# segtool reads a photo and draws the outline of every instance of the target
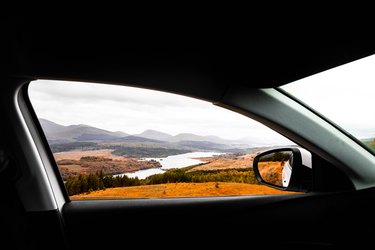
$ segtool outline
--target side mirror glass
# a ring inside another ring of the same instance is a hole
[[[293,156],[292,151],[281,151],[279,152],[272,152],[268,154],[259,157],[258,164],[259,173],[264,182],[274,185],[274,186],[287,187],[289,183],[292,171],[292,160]]]
[[[311,189],[312,181],[312,168],[311,153],[302,148],[282,148],[278,149],[270,150],[257,155],[254,160],[254,172],[259,182],[266,185],[279,189],[292,191],[305,192],[309,191]]]

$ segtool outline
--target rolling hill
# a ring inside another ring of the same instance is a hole
[[[166,133],[150,129],[138,134],[131,135],[124,132],[113,132],[84,124],[64,126],[45,119],[40,119],[41,125],[46,135],[48,141],[54,151],[60,151],[64,149],[71,150],[78,148],[86,148],[91,149],[104,147],[111,148],[111,146],[117,150],[119,146],[126,147],[161,148],[172,149],[178,149],[187,151],[206,150],[218,151],[239,152],[245,148],[249,149],[249,145],[232,141],[226,140],[216,136],[204,136],[188,133],[181,133],[174,136]]]
[[[121,132],[113,132],[105,130],[82,124],[78,125],[71,125],[67,126],[61,125],[45,119],[39,119],[41,125],[50,144],[54,144],[74,142],[91,141],[109,141],[114,139],[128,136],[128,134]]]
[[[130,134],[123,132],[113,132],[84,124],[64,126],[45,119],[39,119],[43,129],[50,143],[56,143],[80,141],[136,141],[143,142],[147,141],[156,143],[161,142],[172,142],[172,143],[184,141],[210,142],[218,144],[230,144],[231,142],[216,136],[202,136],[189,133],[181,133],[174,136],[166,133],[150,129],[146,130],[139,134],[130,135]]]
[[[169,141],[169,139],[173,137],[172,135],[158,131],[150,129],[149,129],[139,134],[135,134],[134,136],[141,137],[149,139],[157,140],[162,141]]]

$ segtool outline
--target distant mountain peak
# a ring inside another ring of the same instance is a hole
[[[191,133],[180,133],[170,138],[169,139],[170,142],[189,141],[198,141],[203,142],[203,141],[219,143],[224,144],[226,144],[225,140],[217,136],[211,136],[213,135],[208,136],[204,136],[198,135]]]
[[[158,140],[163,141],[167,140],[173,136],[171,135],[166,133],[151,129],[148,129],[139,134],[134,135],[140,137],[141,137],[154,140]]]
[[[55,144],[75,142],[104,142],[108,143],[112,142],[123,143],[154,143],[158,144],[162,143],[164,148],[167,145],[174,147],[178,144],[180,144],[191,149],[195,147],[199,148],[210,149],[216,148],[223,149],[229,147],[243,147],[246,145],[241,145],[237,142],[223,139],[217,136],[210,135],[206,136],[197,135],[192,133],[181,133],[174,136],[170,134],[152,129],[148,129],[139,134],[132,134],[132,135],[119,131],[113,132],[84,124],[72,125],[64,126],[43,118],[39,119],[43,129],[50,144]]]

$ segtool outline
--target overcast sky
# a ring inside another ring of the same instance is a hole
[[[193,133],[199,135],[215,135],[225,139],[235,139],[250,138],[259,142],[259,144],[268,143],[286,144],[291,143],[267,127],[247,117],[214,105],[208,102],[173,94],[150,90],[121,86],[86,83],[50,81],[46,80],[38,80],[30,84],[29,93],[32,104],[39,118],[44,118],[63,125],[85,124],[111,131],[121,131],[131,134],[141,133],[145,130],[150,129],[156,130],[174,135],[181,133]]]
[[[358,138],[366,138],[375,137],[375,56],[374,55],[356,61],[289,84],[281,87],[296,96],[307,104],[333,121]]]
[[[173,135],[180,133],[193,133],[199,135],[215,135],[225,139],[253,138],[261,144],[273,143],[284,144],[290,143],[286,139],[261,124],[241,115],[206,102],[187,97],[156,91],[120,86],[86,83],[39,80],[30,84],[29,95],[38,117],[47,119],[62,125],[85,124],[111,131],[121,131],[131,134],[136,134],[148,129],[153,129]],[[375,93],[375,56],[372,56],[295,82],[285,86],[283,88],[296,96],[359,138],[375,137],[375,117],[374,113]]]

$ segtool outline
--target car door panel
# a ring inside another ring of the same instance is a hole
[[[183,241],[183,245],[193,247],[197,245],[219,247],[223,245],[238,246],[304,246],[316,246],[329,247],[359,244],[365,242],[369,227],[358,228],[365,219],[359,209],[367,206],[368,210],[374,207],[371,201],[363,205],[364,197],[375,195],[375,189],[363,191],[355,191],[325,194],[287,195],[216,198],[195,198],[136,200],[88,201],[75,201],[67,203],[63,209],[63,214],[71,247],[77,249],[90,246],[98,249],[108,247],[115,247],[139,242],[142,246],[153,247],[161,245],[166,248],[175,248],[175,245],[165,244],[176,239]],[[358,231],[355,235],[347,228],[357,225]],[[367,219],[367,226],[372,223]],[[351,214],[350,220],[346,215]]]

